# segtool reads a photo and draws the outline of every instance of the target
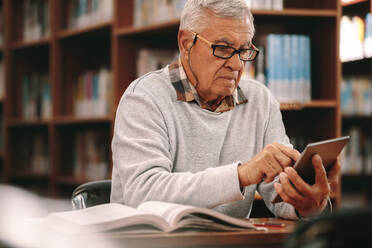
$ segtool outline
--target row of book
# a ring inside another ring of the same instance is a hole
[[[144,26],[152,24],[160,23],[175,19],[180,18],[183,8],[187,0],[134,0],[134,26]]]
[[[141,76],[151,71],[154,71],[160,69],[164,67],[177,57],[179,53],[175,50],[171,50],[149,49],[144,48],[139,50],[137,58],[137,76]]]
[[[259,10],[263,9],[264,10],[282,10],[283,8],[283,0],[246,0],[251,9],[255,9]]]
[[[67,27],[72,28],[80,28],[93,25],[99,23],[112,20],[113,14],[113,0],[68,0],[67,4]]]
[[[362,130],[358,127],[351,127],[345,134],[350,136],[350,140],[346,147],[342,150],[341,156],[342,160],[341,173],[347,175],[372,175],[372,140],[370,135]]]
[[[104,130],[100,130],[88,129],[77,132],[75,136],[73,152],[73,176],[76,178],[83,178],[89,180],[96,180],[105,179],[107,176],[109,165],[109,160],[108,153],[110,149],[109,146],[109,138],[107,132]]]
[[[23,76],[22,87],[22,116],[25,120],[46,119],[50,119],[52,115],[51,94],[49,75],[48,74],[32,73],[32,74]]]
[[[346,77],[342,79],[341,86],[341,111],[344,116],[372,116],[372,79],[365,77],[356,77],[348,78]]]
[[[268,87],[272,92],[279,102],[294,103],[303,103],[311,100],[311,53],[310,40],[309,36],[301,35],[279,34],[270,34],[267,36],[266,57],[266,83]]]
[[[358,16],[343,16],[341,20],[340,37],[340,58],[342,62],[350,61],[355,60],[372,57],[372,13],[367,13],[364,20]]]
[[[45,133],[38,131],[40,132],[24,132],[22,135],[22,141],[17,143],[15,148],[15,152],[16,156],[14,157],[15,161],[15,166],[17,170],[22,171],[26,171],[35,174],[46,174],[49,172],[50,164],[50,157],[48,141],[48,137]]]
[[[112,76],[112,72],[108,69],[103,67],[97,71],[93,70],[86,71],[81,74],[78,78],[74,88],[74,104],[74,115],[81,117],[99,117],[106,116],[112,112],[113,106],[113,97]]]
[[[23,35],[22,39],[25,41],[37,40],[42,38],[48,36],[50,32],[49,19],[49,13],[48,15],[49,7],[49,1],[41,0],[25,0],[22,4],[23,15],[24,17],[22,25],[22,35]]]
[[[152,24],[164,22],[175,19],[180,18],[183,8],[187,0],[135,0],[134,5],[134,26],[144,26]],[[246,0],[251,9],[279,10],[283,10],[283,0]]]

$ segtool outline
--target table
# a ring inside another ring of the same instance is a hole
[[[120,245],[121,247],[130,248],[149,247],[153,248],[178,247],[199,247],[203,248],[212,247],[271,247],[283,247],[288,235],[292,233],[296,226],[296,222],[288,220],[272,218],[256,218],[254,219],[246,220],[254,223],[261,222],[285,223],[285,227],[267,227],[268,231],[267,232],[263,231],[250,230],[234,232],[201,232],[193,231],[157,234],[126,234],[114,233],[108,234],[109,239]]]

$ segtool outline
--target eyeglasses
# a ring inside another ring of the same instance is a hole
[[[259,52],[259,49],[258,49],[252,44],[250,48],[242,48],[238,50],[230,46],[213,44],[209,41],[198,34],[192,31],[191,31],[195,36],[194,40],[194,44],[198,38],[199,38],[209,45],[213,50],[213,55],[216,57],[224,59],[228,59],[235,55],[236,54],[238,54],[241,61],[253,61],[257,56]]]

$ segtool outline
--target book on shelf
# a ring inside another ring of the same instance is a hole
[[[265,47],[263,46],[258,46],[259,52],[259,53],[255,61],[250,62],[246,62],[244,70],[242,75],[242,79],[246,78],[250,79],[254,79],[264,84],[265,84],[266,79],[265,72]]]
[[[372,57],[372,13],[368,13],[366,14],[365,23],[365,31],[364,48],[364,53],[366,58]]]
[[[33,73],[31,74],[24,75],[22,83],[22,117],[26,120],[36,120],[41,119],[45,120],[51,118],[52,113],[51,100],[51,94],[50,87],[49,78],[48,74]]]
[[[255,227],[252,223],[247,220],[234,218],[211,209],[158,201],[147,201],[135,208],[116,203],[109,203],[78,210],[51,213],[45,218],[38,222],[42,226],[64,233],[77,234],[84,233],[118,232],[125,233],[151,233],[172,232],[182,230],[204,230],[227,231],[241,231],[249,229],[262,230],[267,230],[264,228]]]
[[[50,164],[49,148],[48,143],[48,137],[45,133],[41,132],[28,132],[22,134],[21,138],[18,143],[14,148],[16,156],[14,158],[15,169],[19,171],[25,171],[30,173],[39,174],[44,174],[48,173]]]
[[[304,35],[284,34],[270,34],[267,36],[266,57],[266,70],[267,74],[266,79],[266,83],[268,87],[279,102],[288,103],[303,103],[311,100],[311,60],[310,56],[311,52],[309,36]]]
[[[41,0],[25,0],[22,7],[24,16],[22,26],[22,33],[23,37],[21,38],[25,41],[37,40],[42,38],[48,36],[50,32],[49,21],[49,13],[48,15],[49,7],[49,1]]]
[[[350,139],[349,143],[346,147],[341,154],[342,164],[341,169],[341,173],[345,175],[372,175],[372,140],[368,133],[361,129],[360,127],[353,126],[345,132],[349,135]]]
[[[133,18],[134,18],[133,22],[135,27],[149,25],[158,23],[162,23],[168,21],[180,18],[183,8],[187,0],[135,0],[134,3]]]
[[[80,28],[85,27],[112,20],[113,14],[113,0],[69,0],[67,3],[67,28]]]
[[[343,16],[341,20],[340,35],[340,58],[342,62],[344,62],[362,59],[372,57],[372,13],[367,13],[364,19],[359,16]]]
[[[75,136],[73,152],[73,176],[76,178],[84,178],[90,181],[96,180],[100,180],[106,178],[108,169],[109,168],[108,161],[109,161],[107,153],[108,149],[109,139],[105,131],[89,129],[77,132]]]
[[[141,76],[151,71],[154,71],[160,69],[164,67],[168,64],[179,55],[178,51],[172,50],[149,49],[147,49],[143,48],[139,50],[137,58],[137,76]]]
[[[344,77],[341,82],[341,93],[340,95],[341,111],[344,116],[372,116],[372,80],[367,77]]]
[[[247,2],[251,9],[258,10],[282,10],[283,8],[283,0],[247,0]]]
[[[74,89],[74,100],[73,98],[74,112],[75,116],[84,117],[102,117],[106,116],[110,114],[113,108],[113,104],[112,79],[112,71],[105,67],[103,67],[98,70],[99,71],[91,70],[86,71],[79,75],[76,83]]]

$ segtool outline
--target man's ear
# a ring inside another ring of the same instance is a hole
[[[193,44],[193,42],[194,38],[192,33],[186,30],[179,30],[178,35],[178,44],[179,50],[183,56],[188,56],[188,54]]]

